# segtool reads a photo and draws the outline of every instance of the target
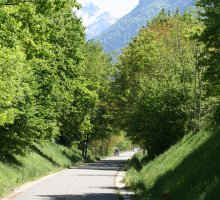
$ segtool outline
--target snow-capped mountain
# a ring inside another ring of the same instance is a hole
[[[82,18],[83,22],[83,24],[86,28],[86,31],[87,39],[91,39],[98,35],[103,31],[109,27],[117,21],[118,19],[110,14],[109,12],[102,10],[98,7],[92,3],[88,3],[81,6],[83,7],[77,12],[77,16]]]

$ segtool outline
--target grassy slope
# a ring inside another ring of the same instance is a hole
[[[33,151],[26,155],[21,156],[17,155],[9,155],[6,157],[0,159],[0,196],[3,196],[10,192],[13,188],[26,182],[59,170],[65,168],[72,166],[77,162],[81,160],[81,157],[79,152],[77,149],[71,150],[63,146],[51,143],[46,143],[42,145],[36,145],[36,148],[33,149]]]
[[[135,191],[137,200],[157,200],[161,199],[184,200],[215,200],[220,199],[220,133],[210,134],[205,132],[201,132],[196,135],[188,135],[181,141],[166,152],[158,157],[154,160],[144,165],[140,171],[141,159],[140,155],[133,159],[130,165],[126,179],[127,184]]]

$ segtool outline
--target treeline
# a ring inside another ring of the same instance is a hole
[[[91,144],[98,140],[97,144],[93,149],[101,153],[108,151],[111,135],[113,131],[108,122],[109,118],[108,111],[109,110],[108,101],[110,101],[108,88],[113,79],[111,78],[114,70],[110,56],[102,52],[102,48],[100,44],[92,41],[86,42],[85,40],[84,29],[80,20],[74,14],[74,10],[79,8],[79,4],[72,0],[49,0],[19,1],[1,0],[0,7],[0,139],[1,153],[10,152],[20,153],[25,151],[34,144],[49,140],[54,141],[69,147],[73,145],[77,146],[82,150],[82,154],[86,157],[89,142]]]
[[[186,12],[182,15],[177,11],[173,14],[162,9],[159,15],[148,23],[147,26],[141,28],[139,32],[122,52],[117,63],[118,72],[115,78],[114,87],[117,95],[115,97],[115,104],[118,109],[117,116],[118,126],[126,130],[127,134],[132,141],[148,151],[148,155],[152,158],[162,153],[186,134],[190,132],[197,133],[201,129],[207,129],[211,130],[217,128],[220,122],[219,107],[220,109],[220,76],[219,65],[220,63],[219,54],[220,44],[219,36],[220,30],[219,21],[220,13],[219,11],[220,5],[219,1],[200,0],[197,5],[197,10]]]
[[[136,144],[147,150],[150,157],[154,157],[163,152],[186,134],[190,132],[196,133],[201,129],[207,128],[212,129],[218,127],[220,120],[220,88],[219,51],[220,47],[219,32],[219,1],[200,0],[198,4],[198,11],[185,12],[182,16],[178,11],[173,14],[164,10],[144,27],[141,28],[139,32],[122,52],[116,64],[113,64],[110,56],[102,52],[102,47],[99,43],[92,41],[85,42],[84,29],[80,20],[74,14],[74,10],[80,7],[75,1],[58,0],[12,1],[1,1],[0,8],[0,133],[1,153],[8,152],[23,152],[34,144],[49,140],[71,147],[73,145],[81,149],[83,156],[87,156],[88,144],[94,153],[106,154],[111,145],[123,141],[120,145],[125,147],[124,132]],[[121,137],[115,138],[115,133],[121,133]]]

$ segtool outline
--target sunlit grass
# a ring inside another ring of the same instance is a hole
[[[1,158],[0,163],[0,196],[3,196],[7,194],[14,188],[26,182],[49,174],[74,165],[81,160],[80,152],[76,149],[71,150],[63,146],[52,143],[46,143],[41,145],[36,145],[31,152],[26,155],[9,155],[5,158]]]
[[[220,199],[220,158],[219,154],[220,146],[220,140],[219,133],[213,133],[201,132],[195,135],[190,134],[185,137],[176,145],[172,147],[166,152],[155,159],[140,167],[140,171],[134,166],[141,165],[143,159],[140,155],[136,156],[136,159],[132,159],[133,164],[131,163],[127,174],[126,181],[130,188],[136,192],[136,199],[141,200],[171,199],[174,200],[213,200]]]

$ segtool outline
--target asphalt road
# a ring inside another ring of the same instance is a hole
[[[40,181],[36,183],[29,188],[9,198],[11,200],[116,200],[115,191],[115,177],[118,171],[121,170],[127,159],[128,159],[134,154],[131,152],[127,152],[122,154],[118,157],[111,157],[107,159],[94,163],[86,164],[85,166],[75,167],[71,169],[65,170],[61,172]]]

